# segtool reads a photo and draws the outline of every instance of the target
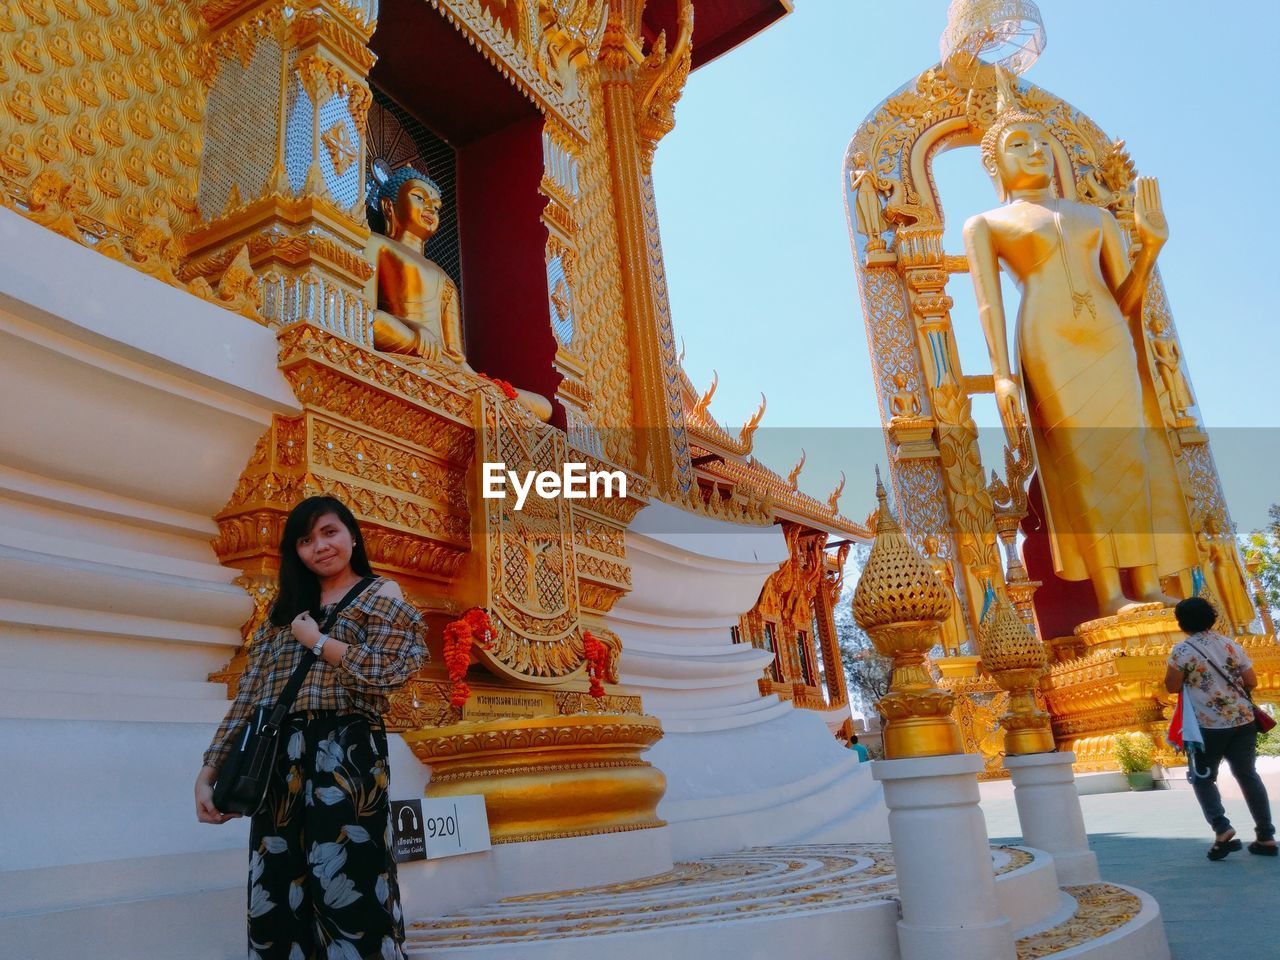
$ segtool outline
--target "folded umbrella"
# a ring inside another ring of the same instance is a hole
[[[1207,778],[1210,774],[1209,768],[1199,769],[1196,764],[1196,754],[1204,755],[1204,739],[1189,697],[1180,689],[1178,703],[1170,723],[1167,739],[1175,749],[1186,754],[1188,765],[1187,779],[1193,782],[1197,779]]]

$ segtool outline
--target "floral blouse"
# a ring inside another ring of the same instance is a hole
[[[418,670],[426,658],[424,621],[415,606],[400,598],[376,595],[387,581],[379,577],[340,613],[327,635],[350,646],[336,666],[318,659],[310,668],[290,711],[325,710],[362,714],[376,721],[388,708],[388,697]],[[231,741],[241,722],[251,716],[257,705],[275,703],[302,657],[314,655],[293,638],[290,626],[278,627],[268,620],[259,627],[249,648],[248,661],[235,697],[204,758],[205,765],[220,768],[230,751]],[[332,604],[322,608],[321,621],[332,611]]]
[[[1221,634],[1206,631],[1189,637],[1172,648],[1168,664],[1184,672],[1184,693],[1190,700],[1200,728],[1219,729],[1235,727],[1254,722],[1254,711],[1250,700],[1244,695],[1241,674],[1252,666],[1252,661],[1240,646]],[[1242,688],[1238,690],[1206,662],[1206,656],[1223,673]]]

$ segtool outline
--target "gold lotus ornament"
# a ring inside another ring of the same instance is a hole
[[[996,599],[984,622],[980,640],[980,650],[983,666],[999,686],[1010,694],[1007,712],[999,720],[1005,731],[1005,755],[1018,755],[1053,752],[1055,745],[1048,714],[1041,710],[1035,700],[1035,691],[1046,669],[1047,657],[1043,646],[1007,600],[1002,597]]]
[[[924,659],[940,638],[941,623],[950,613],[950,597],[930,566],[909,543],[888,506],[886,493],[877,473],[876,493],[879,503],[871,553],[854,592],[852,604],[855,621],[867,632],[879,653],[892,659],[892,677],[889,691],[876,705],[885,722],[882,739],[887,760],[964,753],[959,728],[952,716],[953,695],[937,687]]]

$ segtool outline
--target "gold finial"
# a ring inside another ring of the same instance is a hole
[[[787,478],[788,484],[792,490],[798,489],[798,479],[806,461],[807,457],[806,451],[802,448],[800,458],[790,471]]]
[[[838,513],[838,505],[846,483],[846,476],[844,471],[841,471],[840,480],[835,488],[828,498],[827,503],[830,510],[834,513]]]
[[[1047,663],[1047,657],[1043,646],[1004,596],[997,596],[982,625],[979,647],[984,669],[991,674],[996,683],[1010,694],[1008,710],[999,720],[1005,731],[1005,754],[1012,755],[1052,752],[1055,748],[1049,717],[1036,703],[1035,692]]]
[[[980,652],[984,667],[991,673],[1012,670],[1034,670],[1044,667],[1047,661],[1043,646],[1006,599],[998,596],[985,621],[980,642]]]
[[[766,395],[762,392],[760,405],[752,416],[741,429],[739,435],[739,442],[747,446],[747,452],[750,452],[752,438],[764,415],[767,405]]]
[[[964,752],[958,726],[951,715],[955,697],[938,687],[925,663],[926,655],[940,639],[940,622],[950,613],[950,597],[931,567],[907,541],[890,509],[887,494],[877,468],[875,536],[871,552],[854,591],[852,604],[855,622],[868,632],[879,654],[892,658],[893,668],[890,690],[876,706],[885,720],[883,735],[887,759],[941,755]]]
[[[709,410],[710,403],[718,386],[718,372],[713,369],[713,378],[711,384],[694,405],[693,414],[698,417],[705,417]]]
[[[869,557],[854,593],[853,602],[854,617],[859,626],[867,630],[887,624],[921,621],[941,621],[949,614],[949,598],[930,565],[911,545],[902,531],[888,503],[888,495],[876,469],[876,495],[878,502],[875,524],[875,536]]]

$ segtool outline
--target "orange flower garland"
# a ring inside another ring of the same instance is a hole
[[[589,692],[591,696],[599,699],[605,697],[605,692],[602,682],[607,673],[609,653],[607,645],[587,631],[583,631],[584,656],[590,684]]]
[[[499,387],[507,399],[516,399],[518,395],[516,388],[509,382],[489,375],[484,373],[478,373],[479,376],[493,383]]]
[[[472,608],[463,617],[449,623],[444,630],[444,658],[451,684],[450,706],[461,710],[472,692],[464,680],[470,661],[470,650],[473,642],[486,649],[490,648],[494,629],[491,621],[484,609]]]

